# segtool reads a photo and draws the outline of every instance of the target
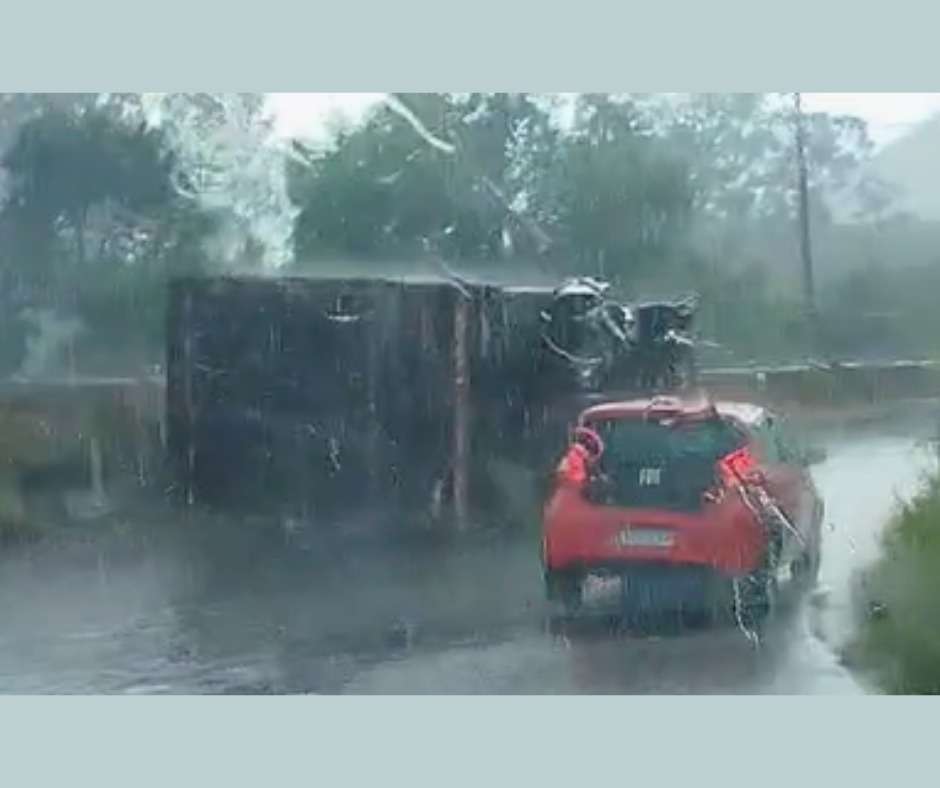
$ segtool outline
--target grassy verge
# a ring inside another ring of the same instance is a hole
[[[894,694],[940,694],[940,474],[924,481],[922,489],[911,501],[902,503],[885,533],[882,557],[862,575],[857,600],[860,633],[847,650],[847,660],[872,678],[884,691]]]

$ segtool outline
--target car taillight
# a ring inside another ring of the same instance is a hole
[[[579,488],[583,487],[587,479],[587,460],[583,448],[575,443],[568,451],[562,459],[557,469],[557,476],[560,483]]]
[[[716,503],[721,501],[726,491],[735,487],[745,478],[758,468],[756,458],[746,446],[720,458],[716,464],[716,483],[703,494],[705,500],[712,503]]]
[[[556,472],[558,480],[561,484],[581,489],[585,487],[589,477],[589,467],[593,464],[597,463],[604,450],[604,444],[599,435],[591,428],[580,426],[573,431],[574,441],[559,464]]]
[[[733,485],[737,483],[757,468],[757,461],[746,445],[719,460],[718,465],[720,475],[723,482],[728,485]]]

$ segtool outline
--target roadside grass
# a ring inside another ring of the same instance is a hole
[[[848,647],[845,656],[847,661],[872,677],[882,690],[891,694],[940,694],[940,473],[925,479],[919,492],[907,502],[901,502],[883,537],[882,556],[861,575],[856,604],[859,621],[858,635]]]

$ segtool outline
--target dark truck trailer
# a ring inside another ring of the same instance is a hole
[[[539,370],[540,313],[552,298],[552,287],[510,287],[436,279],[215,277],[178,279],[171,283],[168,316],[167,423],[169,448],[180,492],[187,501],[244,513],[287,512],[325,522],[364,507],[397,516],[458,509],[459,520],[493,498],[487,463],[495,456],[530,467],[546,467],[562,444],[574,402],[559,412]]]

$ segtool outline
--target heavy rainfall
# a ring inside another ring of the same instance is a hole
[[[440,693],[700,693],[787,694],[932,693],[940,690],[940,474],[940,312],[940,222],[936,186],[926,179],[940,127],[937,115],[881,141],[864,118],[823,109],[802,94],[367,94],[353,112],[323,113],[318,135],[284,127],[285,94],[72,94],[0,94],[0,645],[0,693]]]

